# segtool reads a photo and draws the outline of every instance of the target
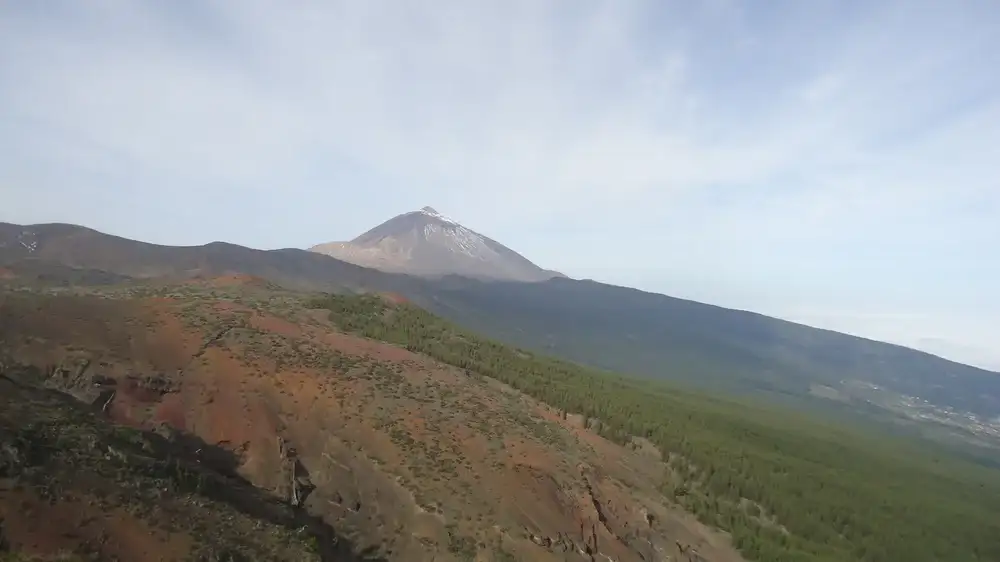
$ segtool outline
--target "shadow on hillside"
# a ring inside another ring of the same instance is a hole
[[[253,518],[291,529],[305,529],[316,540],[323,562],[384,562],[384,558],[377,557],[375,550],[371,548],[358,552],[351,542],[336,533],[335,529],[319,517],[311,515],[304,509],[276,499],[268,493],[257,488],[236,473],[241,460],[234,452],[222,447],[207,443],[197,436],[184,433],[175,433],[170,440],[160,438],[169,448],[167,454],[207,468],[219,479],[206,487],[203,483],[197,493],[210,499],[224,503]]]
[[[59,450],[73,454],[87,455],[78,445],[67,445],[67,438],[75,429],[97,435],[101,449],[117,450],[123,463],[116,478],[139,480],[150,476],[170,481],[174,492],[199,496],[228,506],[252,518],[294,531],[303,530],[312,538],[323,562],[385,562],[374,547],[360,550],[321,518],[313,516],[300,507],[293,506],[254,486],[236,473],[241,459],[232,451],[206,442],[197,436],[175,431],[142,431],[125,428],[109,423],[85,404],[62,392],[32,384],[37,378],[32,367],[13,366],[8,362],[0,362],[0,409],[16,404],[27,413],[16,422],[22,431],[0,431],[0,453],[9,449],[10,455],[0,455],[0,468],[8,464],[10,472],[19,471],[30,465],[39,466],[46,462],[52,451]],[[242,555],[225,551],[223,559],[240,560]],[[45,454],[26,456],[29,451]]]

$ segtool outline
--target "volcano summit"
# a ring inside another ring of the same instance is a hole
[[[419,210],[401,214],[368,231],[349,242],[334,242],[313,246],[310,250],[358,265],[391,272],[425,276],[440,276],[452,274],[475,278],[532,282],[545,280],[563,275],[539,267],[518,253],[489,238],[470,229],[428,207]]]

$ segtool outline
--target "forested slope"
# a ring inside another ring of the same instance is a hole
[[[327,296],[312,304],[330,310],[331,319],[344,330],[390,342],[507,383],[554,406],[603,420],[602,434],[624,443],[633,435],[645,436],[670,456],[662,488],[703,520],[730,531],[737,546],[751,559],[771,561],[1000,561],[1000,476],[998,472],[916,447],[913,443],[850,431],[799,415],[684,391],[659,383],[618,377],[509,347],[475,335],[412,305],[390,305],[379,297]]]
[[[1000,414],[1000,374],[950,361],[916,350],[798,324],[758,314],[598,282],[561,279],[540,283],[481,282],[452,276],[425,287],[422,293],[407,289],[419,305],[460,325],[505,342],[607,370],[687,383],[732,394],[756,395],[812,409],[817,401],[810,397],[810,388],[816,384],[842,388],[845,381],[854,379],[870,382],[895,393],[921,397],[936,405],[993,419]]]

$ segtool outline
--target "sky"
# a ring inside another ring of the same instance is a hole
[[[1000,371],[1000,3],[979,0],[635,1],[547,0],[286,2],[255,0],[66,1],[0,2],[0,222],[70,222],[145,241],[183,246],[222,240],[259,248],[303,247],[350,238],[397,214],[429,205],[544,265],[564,273],[776,316],[917,348]]]

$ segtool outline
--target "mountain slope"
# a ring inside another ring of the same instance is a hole
[[[538,281],[552,278],[561,274],[542,269],[511,249],[446,217],[428,206],[420,210],[399,215],[364,233],[350,242],[337,242],[317,245],[310,250],[352,263],[385,271],[430,276],[454,274],[477,278],[523,281]]]
[[[111,287],[0,292],[0,352],[4,365],[19,365],[37,388],[53,389],[90,406],[98,420],[139,427],[168,438],[195,462],[249,483],[262,503],[299,511],[316,525],[330,525],[354,544],[351,555],[419,562],[615,560],[633,562],[663,559],[709,562],[739,562],[730,541],[754,561],[983,561],[1000,556],[1000,530],[994,515],[1000,507],[1000,475],[901,441],[824,425],[788,411],[761,408],[656,384],[602,374],[491,342],[414,307],[373,296],[313,296],[277,290],[249,277],[231,277],[178,284],[150,281]],[[0,411],[14,425],[26,414],[16,409]],[[57,421],[41,434],[65,440]],[[47,496],[64,502],[66,489],[56,486]],[[42,483],[54,468],[46,464],[35,473]],[[83,447],[98,461],[104,449]],[[732,531],[730,536],[714,532],[706,524]],[[698,515],[702,525],[683,512],[679,505]],[[317,547],[344,545],[322,539]],[[220,491],[217,481],[205,491]]]
[[[32,368],[39,387],[58,390],[94,407],[106,421],[153,429],[211,445],[209,461],[218,453],[232,472],[269,496],[334,526],[369,556],[398,560],[537,560],[618,559],[739,560],[729,542],[755,561],[945,560],[978,562],[1000,558],[1000,529],[994,515],[1000,508],[998,472],[950,457],[940,448],[826,424],[790,411],[717,398],[659,383],[603,374],[486,340],[405,303],[401,296],[303,295],[282,290],[247,274],[185,281],[131,280],[110,287],[56,286],[20,282],[24,259],[11,261],[0,287],[0,364]],[[529,298],[499,291],[569,283],[568,303],[592,294],[569,279],[537,284],[479,282],[452,276],[435,282],[400,276],[384,277],[406,282],[411,298],[478,313],[491,310],[463,293],[487,286],[499,302]],[[607,316],[604,306],[649,305],[651,296],[612,287],[614,299],[587,305]],[[530,330],[535,319],[515,310],[507,317],[495,310],[498,327]],[[722,349],[741,331],[759,332],[723,314]],[[691,520],[678,506],[696,514],[704,523],[731,531],[727,538]],[[681,300],[674,314],[683,321],[685,306],[703,315],[705,306]],[[671,364],[682,378],[703,366]],[[272,254],[243,249],[264,261]]]
[[[248,273],[291,288],[314,290],[363,290],[399,293],[437,314],[501,340],[611,370],[687,382],[728,392],[755,393],[810,409],[822,404],[846,409],[849,414],[862,410],[890,411],[907,418],[938,419],[961,428],[981,426],[977,431],[998,431],[992,419],[1000,415],[1000,375],[910,349],[805,326],[768,317],[600,283],[559,278],[535,283],[481,281],[455,276],[432,279],[380,272],[302,250],[260,251],[219,242],[199,247],[166,247],[133,241],[70,225],[0,225],[0,266],[9,271],[3,277],[63,265],[137,277],[183,277]],[[973,412],[977,420],[962,418],[961,412]],[[931,405],[909,400],[907,396],[929,401]],[[90,278],[101,279],[100,273],[88,273]],[[946,406],[957,413],[942,413]]]
[[[110,235],[77,225],[57,224],[19,225],[0,223],[0,264],[21,271],[37,271],[45,264],[54,264],[77,269],[95,270],[137,278],[186,278],[241,273],[258,276],[291,288],[303,289],[360,288],[375,286],[390,288],[408,283],[406,277],[390,275],[299,249],[258,250],[222,242],[186,247],[157,245]]]
[[[750,387],[806,392],[812,384],[841,385],[852,379],[866,380],[904,394],[918,396],[939,404],[989,417],[1000,415],[1000,374],[953,362],[920,351],[740,311],[596,282],[559,279],[537,284],[489,283],[453,278],[436,286],[435,294],[421,303],[442,315],[505,340],[608,369],[669,378],[710,379],[730,388],[742,381]]]
[[[670,386],[593,372],[575,365],[503,346],[457,327],[411,305],[388,305],[380,299],[333,296],[316,301],[342,329],[402,345],[410,349],[497,379],[557,407],[582,413],[577,422],[615,441],[643,447],[651,443],[667,456],[664,489],[705,521],[728,530],[745,556],[763,561],[993,560],[1000,555],[1000,527],[992,513],[1000,507],[1000,472],[940,456],[942,450],[909,440],[885,439],[875,432],[831,426],[786,410],[715,398]]]
[[[563,418],[555,409],[475,371],[456,367],[389,344],[348,334],[334,327],[337,318],[308,306],[311,296],[276,290],[254,279],[230,277],[177,284],[154,281],[113,287],[0,291],[0,354],[4,364],[24,366],[37,388],[54,389],[91,406],[97,419],[173,436],[200,465],[217,465],[253,486],[256,495],[300,514],[302,519],[335,528],[345,541],[319,541],[318,547],[349,544],[366,558],[405,562],[528,561],[547,562],[614,559],[623,562],[650,560],[653,553],[673,557],[696,550],[706,562],[742,562],[725,536],[706,527],[684,512],[660,488],[664,465],[657,455],[613,443]],[[270,560],[283,558],[263,555],[234,560]],[[205,481],[207,491],[220,490],[214,481]]]

